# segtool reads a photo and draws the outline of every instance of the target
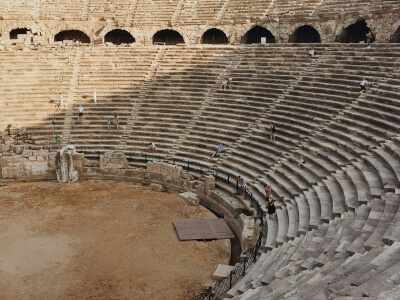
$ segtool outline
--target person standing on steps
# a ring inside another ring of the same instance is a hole
[[[276,210],[274,202],[276,201],[274,200],[272,195],[271,194],[266,204],[268,211],[269,219],[273,220],[273,214],[275,214]]]
[[[112,119],[108,118],[107,123],[107,130],[110,130],[111,126],[111,120]]]
[[[369,30],[370,31],[366,34],[367,42],[367,47],[366,47],[367,49],[371,48],[370,43],[371,43],[372,35],[371,31]]]
[[[83,118],[83,113],[84,109],[82,105],[80,103],[78,110],[79,110],[78,119],[80,122]]]
[[[56,137],[56,141],[58,148],[59,149],[60,149],[62,144],[61,137],[59,136]]]
[[[366,91],[366,86],[368,86],[371,84],[365,79],[363,79],[360,84],[360,88],[361,88],[360,94],[365,93]]]
[[[266,184],[264,188],[265,188],[266,198],[266,202],[268,202],[271,195],[272,188],[271,185]]]
[[[272,121],[270,124],[270,137],[271,141],[274,141],[275,143],[275,136],[276,128],[273,123]]]
[[[96,88],[93,87],[93,95],[94,103],[97,104],[97,93]]]
[[[117,115],[115,115],[114,118],[114,123],[117,128],[118,132],[119,130],[119,119]]]
[[[309,52],[309,57],[310,59],[314,56],[315,52],[313,48],[311,48],[311,50]]]
[[[60,91],[59,96],[59,105],[60,111],[61,109],[64,105],[62,93]]]

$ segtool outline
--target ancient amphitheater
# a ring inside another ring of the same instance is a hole
[[[0,145],[0,185],[4,186],[23,181],[56,180],[56,138],[61,137],[63,145],[73,145],[77,149],[70,157],[81,179],[123,181],[150,185],[156,189],[196,193],[201,204],[226,220],[240,243],[241,261],[226,279],[204,290],[195,299],[353,299],[368,297],[374,299],[400,299],[400,4],[397,0],[117,0],[2,0],[0,4]],[[264,184],[271,184],[278,212],[272,220],[266,214]],[[236,194],[236,175],[244,176],[249,186],[245,196]],[[220,158],[208,159],[220,142],[227,148]],[[231,75],[233,79],[233,90],[220,89],[221,81]],[[107,119],[115,116],[119,116],[120,128],[107,129]],[[276,143],[269,140],[269,125],[273,121],[276,127]],[[360,94],[360,83],[365,78],[371,83],[365,94]],[[373,35],[371,48],[366,48],[366,34],[370,30]],[[84,106],[84,120],[78,121],[78,105]],[[153,141],[157,147],[156,153],[148,153],[147,147]],[[64,98],[64,106],[57,110],[60,91]],[[97,89],[97,103],[93,102],[92,88]],[[301,168],[298,164],[300,155],[307,161]],[[307,57],[311,46],[315,51],[314,58]]]

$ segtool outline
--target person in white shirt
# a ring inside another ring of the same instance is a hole
[[[366,86],[370,85],[370,83],[365,79],[361,81],[360,86],[361,89],[360,94],[363,93],[367,92],[366,91]]]
[[[94,103],[97,104],[97,93],[95,88],[93,86],[93,95]]]
[[[227,83],[227,79],[223,79],[222,82],[220,89],[224,88],[222,89],[226,90]]]
[[[60,91],[59,96],[58,111],[61,111],[61,109],[64,105],[62,93]]]
[[[78,119],[80,122],[83,117],[83,113],[84,109],[80,103],[79,108],[79,112]]]
[[[315,52],[313,48],[309,51],[309,55],[310,59],[314,56]]]

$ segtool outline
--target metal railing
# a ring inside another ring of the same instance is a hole
[[[246,272],[256,261],[259,250],[261,246],[263,236],[264,214],[259,202],[255,198],[249,188],[244,189],[244,198],[249,200],[252,208],[254,208],[257,216],[260,221],[260,225],[261,229],[256,244],[248,253],[243,261],[236,266],[229,276],[217,282],[191,299],[194,300],[214,300],[223,295],[233,287],[235,283],[245,276]],[[136,157],[130,157],[127,159],[131,161],[136,160],[147,162],[152,161],[159,162],[163,162],[179,166],[181,166],[184,170],[210,174],[214,176],[216,181],[221,181],[235,188],[238,193],[240,189],[236,176],[222,171],[187,160],[187,161],[171,158],[167,158],[154,155],[149,155],[143,152],[142,156]]]
[[[219,36],[203,36],[202,39],[202,44],[228,44],[228,39],[225,35],[221,36],[223,35]]]

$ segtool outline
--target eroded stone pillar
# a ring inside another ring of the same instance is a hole
[[[78,180],[79,176],[79,173],[74,169],[73,160],[73,155],[76,151],[74,146],[66,146],[60,150],[56,153],[55,161],[56,167],[56,173],[58,182],[72,182]]]

